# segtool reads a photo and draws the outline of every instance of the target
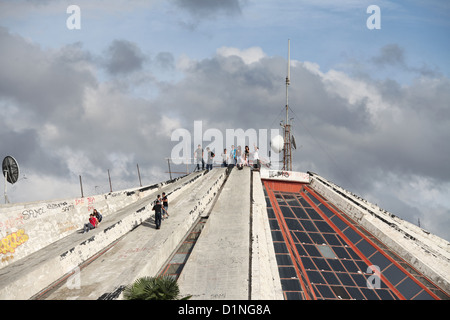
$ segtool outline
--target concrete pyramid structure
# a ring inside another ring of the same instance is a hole
[[[122,299],[122,290],[139,277],[165,275],[176,277],[182,295],[192,295],[192,299],[215,300],[353,300],[437,300],[450,298],[450,243],[387,212],[312,172],[304,173],[244,167],[241,171],[236,168],[215,168],[210,171],[194,172],[185,176],[150,186],[82,198],[4,205],[0,206],[0,256],[0,300],[35,299],[66,300]],[[163,220],[161,229],[155,229],[152,207],[157,194],[163,192],[169,196],[169,218]],[[99,227],[86,233],[80,233],[94,207],[103,214],[103,220]]]

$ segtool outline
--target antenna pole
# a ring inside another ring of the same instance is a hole
[[[292,171],[292,166],[291,145],[291,134],[290,132],[289,117],[288,115],[289,109],[288,88],[290,84],[290,39],[288,39],[288,67],[286,81],[286,117],[284,125],[284,138],[283,161],[283,170]]]
[[[137,163],[137,169],[140,185],[141,188],[142,186],[141,177],[140,173],[139,166]]]
[[[113,192],[112,189],[112,185],[111,181],[110,172],[108,168],[108,175],[110,187],[110,192],[112,193]]]
[[[6,205],[8,199],[7,196],[7,178],[8,172],[6,169],[4,172],[5,179],[4,188],[4,199]]]
[[[83,192],[82,179],[80,174],[79,177],[81,191],[81,196],[83,199],[84,195]]]

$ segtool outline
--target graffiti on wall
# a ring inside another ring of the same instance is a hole
[[[87,206],[88,212],[93,210],[94,208],[95,198],[93,197],[89,197],[85,198],[75,199],[75,204],[76,206],[80,205],[84,205],[87,204]]]
[[[4,254],[9,253],[14,253],[16,248],[22,244],[28,241],[29,237],[26,233],[25,235],[25,229],[21,229],[8,235],[1,239],[0,244],[0,253]]]

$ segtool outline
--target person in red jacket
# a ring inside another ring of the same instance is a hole
[[[83,233],[87,232],[92,229],[96,228],[98,224],[98,220],[97,219],[93,213],[90,214],[89,223],[84,224],[84,228]]]

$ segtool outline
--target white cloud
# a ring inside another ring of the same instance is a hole
[[[222,47],[218,49],[217,50],[217,54],[222,56],[225,57],[235,56],[239,57],[243,60],[245,64],[251,64],[259,61],[263,58],[267,56],[266,55],[260,47],[252,47],[247,49],[241,50],[237,48],[229,47]]]

